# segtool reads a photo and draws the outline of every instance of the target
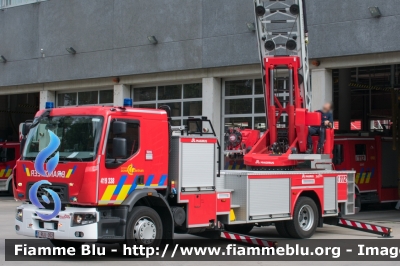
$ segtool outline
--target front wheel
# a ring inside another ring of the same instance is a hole
[[[161,219],[158,214],[154,209],[144,206],[139,206],[132,208],[128,219],[126,237],[126,242],[128,246],[141,245],[147,247],[157,247],[160,245],[163,233],[162,223]]]
[[[286,226],[287,230],[291,237],[296,238],[310,238],[315,232],[317,227],[318,217],[318,209],[315,203],[311,198],[307,197],[300,197],[297,201],[295,206],[293,215],[293,219],[287,222]]]

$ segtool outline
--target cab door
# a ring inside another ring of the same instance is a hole
[[[377,165],[376,150],[377,148],[374,140],[366,140],[354,141],[354,152],[355,170],[357,171],[355,180],[361,192],[369,192],[376,191],[378,186],[377,171],[376,167]]]
[[[106,135],[107,137],[100,163],[99,191],[98,200],[99,205],[120,204],[125,200],[127,196],[139,186],[144,186],[144,150],[141,148],[140,141],[142,133],[141,126],[141,120],[137,118],[118,117],[114,117],[110,119],[109,127]],[[125,143],[122,151],[121,149],[121,143]]]

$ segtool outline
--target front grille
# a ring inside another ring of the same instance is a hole
[[[43,195],[45,195],[49,197],[49,198],[51,202],[51,196],[49,196],[47,191],[43,189],[45,188],[50,189],[57,193],[62,203],[67,203],[69,202],[68,191],[68,186],[65,184],[54,184],[50,185],[43,185],[39,187],[37,194],[37,196],[40,202],[43,203],[42,196]],[[33,185],[35,183],[31,182],[33,183],[28,183],[27,188],[27,195],[29,195],[29,190]],[[47,208],[45,204],[42,205]]]

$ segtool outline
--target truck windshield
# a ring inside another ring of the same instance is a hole
[[[100,140],[103,124],[103,117],[99,116],[58,116],[53,117],[41,117],[38,121],[34,121],[34,127],[30,129],[24,149],[23,154],[23,160],[35,160],[39,152],[48,146],[50,139],[48,131],[52,131],[60,140],[60,145],[58,149],[59,153],[60,161],[93,161],[96,157],[97,151],[99,147]]]

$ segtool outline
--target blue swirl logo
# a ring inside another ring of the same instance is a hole
[[[48,161],[46,165],[46,171],[44,168],[46,159],[57,150],[60,145],[60,140],[52,131],[48,130],[49,135],[50,137],[50,141],[47,147],[40,151],[36,158],[34,166],[36,171],[42,176],[47,177],[52,173],[58,164],[59,160],[59,152],[58,152],[50,159]]]
[[[49,195],[53,198],[54,204],[54,209],[52,213],[50,214],[46,214],[39,212],[41,211],[36,211],[36,214],[42,219],[47,221],[52,219],[56,217],[59,213],[61,210],[61,201],[57,193],[52,190],[48,188],[42,188],[49,194],[45,196],[45,194],[41,196],[42,200],[48,204],[50,203],[50,198],[49,200],[48,195]],[[44,209],[44,207],[39,200],[37,196],[37,193],[40,186],[44,184],[51,185],[50,181],[44,180],[36,182],[30,189],[29,192],[29,198],[33,205],[40,209]]]
[[[50,176],[57,166],[59,161],[59,151],[53,157],[49,159],[46,165],[46,171],[45,168],[45,163],[46,159],[50,156],[57,150],[60,145],[60,140],[52,131],[48,130],[50,141],[47,147],[40,151],[36,158],[34,165],[35,169],[41,176],[46,177]],[[54,202],[54,209],[52,213],[48,214],[43,213],[37,210],[36,213],[41,219],[46,221],[50,220],[54,218],[58,215],[61,210],[61,201],[57,193],[52,190],[48,188],[42,188],[46,193],[41,196],[42,200],[48,204],[51,202],[48,196],[51,196]],[[51,185],[50,181],[44,180],[36,182],[30,189],[29,192],[29,198],[33,205],[34,205],[39,209],[44,209],[44,207],[39,200],[37,196],[38,190],[41,185]]]

